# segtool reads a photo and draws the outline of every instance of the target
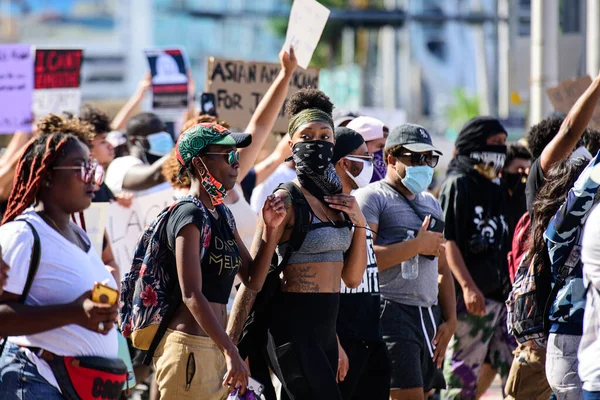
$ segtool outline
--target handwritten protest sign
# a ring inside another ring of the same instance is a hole
[[[557,86],[547,90],[547,94],[551,102],[555,109],[566,114],[570,111],[571,108],[582,94],[585,92],[592,82],[590,75],[580,77],[567,80],[562,82]],[[600,130],[600,107],[596,104],[592,119],[589,125],[592,129]]]
[[[185,55],[182,49],[150,49],[145,51],[149,65],[152,78],[153,109],[185,109],[188,105],[188,80]]]
[[[228,121],[233,129],[244,130],[260,101],[277,76],[280,70],[280,65],[275,63],[265,63],[215,58],[210,56],[207,67],[207,79],[205,83],[205,92],[211,92],[215,94],[216,103],[216,110],[220,119]],[[290,83],[288,98],[301,89],[307,87],[318,88],[319,78],[319,68],[310,68],[306,70],[296,70]],[[288,121],[284,113],[285,103],[274,126],[274,132],[287,132]]]
[[[129,271],[133,258],[134,247],[140,235],[148,224],[149,225],[162,210],[172,203],[173,189],[168,189],[144,196],[134,198],[132,205],[128,208],[123,207],[115,203],[109,204],[106,228],[108,234],[115,259],[121,270],[122,276]]]
[[[36,120],[50,113],[60,114],[67,111],[78,115],[81,102],[80,80],[83,55],[82,50],[70,49],[37,49],[35,55],[35,81],[33,99],[33,110]]]
[[[11,134],[17,131],[31,132],[32,114],[33,68],[33,59],[30,45],[0,45],[0,105],[0,134]]]
[[[291,10],[289,20],[286,36],[285,48],[289,50],[291,44],[294,48],[295,54],[298,61],[298,65],[305,69],[308,68],[309,63],[316,48],[328,19],[330,12],[326,7],[314,0],[294,0]]]

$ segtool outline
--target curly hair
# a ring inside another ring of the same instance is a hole
[[[218,120],[217,117],[206,114],[200,114],[200,115],[189,119],[182,125],[181,132],[182,133],[193,126],[203,123],[215,123],[224,127],[230,130],[230,126],[227,121]]]
[[[79,119],[88,123],[94,128],[94,134],[102,134],[107,133],[111,131],[110,120],[107,114],[99,109],[92,106],[88,104],[84,104],[80,110]]]
[[[537,124],[531,127],[527,135],[527,143],[534,160],[540,157],[544,149],[559,132],[564,119],[563,117],[557,116],[553,116],[544,119]],[[586,130],[576,146],[576,148],[586,144],[586,138],[588,138],[595,132],[587,128]],[[592,154],[596,154],[593,151]]]
[[[170,157],[166,160],[161,169],[161,172],[166,181],[170,183],[173,188],[180,189],[189,189],[191,186],[191,181],[188,173],[182,173],[182,167],[177,159],[175,150],[172,150]]]
[[[568,193],[583,170],[584,170],[588,162],[581,159],[577,159],[571,160],[567,159],[559,162],[552,167],[548,173],[546,178],[546,182],[539,191],[533,206],[532,227],[529,248],[528,263],[535,262],[537,271],[540,272],[547,269],[550,265],[550,261],[544,235],[550,221],[564,202]]]
[[[7,211],[3,217],[2,224],[12,221],[28,207],[33,204],[40,190],[42,183],[52,169],[64,156],[66,152],[82,140],[74,134],[57,132],[51,132],[49,133],[40,135],[32,139],[26,146],[21,156],[18,161],[14,177],[13,188],[9,197],[7,207]]]
[[[309,88],[307,89],[303,89],[292,95],[286,104],[286,116],[290,118],[305,109],[315,108],[325,112],[331,116],[334,108],[334,106],[328,96],[321,91],[316,89]]]
[[[53,114],[48,114],[48,115],[40,119],[37,125],[38,135],[40,136],[58,134],[69,134],[75,136],[89,148],[91,145],[91,141],[95,135],[95,132],[93,126],[87,122],[76,117],[67,115],[65,116]]]

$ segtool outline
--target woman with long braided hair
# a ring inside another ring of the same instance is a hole
[[[69,356],[91,356],[102,357],[102,361],[114,361],[118,350],[117,334],[114,324],[117,314],[117,305],[92,303],[90,291],[98,281],[116,288],[116,283],[93,248],[85,232],[70,220],[72,214],[83,211],[90,205],[97,185],[102,182],[103,172],[91,159],[88,147],[74,133],[85,133],[86,126],[72,120],[70,127],[63,125],[65,133],[50,129],[27,144],[17,166],[13,188],[0,230],[0,245],[4,262],[10,266],[7,283],[0,298],[0,336],[9,337],[0,361],[0,390],[3,399],[64,399],[69,389],[59,375],[55,374],[56,360]],[[27,293],[28,273],[34,252],[35,232],[39,235],[40,254],[39,265]],[[93,388],[104,398],[116,398],[122,389],[105,386]],[[51,124],[61,122],[50,118],[46,123]]]

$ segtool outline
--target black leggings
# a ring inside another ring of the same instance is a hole
[[[338,351],[336,335],[336,322],[339,303],[339,293],[280,293],[274,302],[276,308],[269,332],[269,357],[278,377],[283,380],[282,399],[305,400],[327,400],[342,399],[336,380],[338,360]]]

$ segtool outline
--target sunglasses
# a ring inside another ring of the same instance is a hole
[[[351,159],[352,161],[352,158],[362,160],[362,161],[373,162],[374,158],[373,156],[369,155],[349,155],[343,158]]]
[[[229,152],[208,152],[204,154],[209,155],[223,155],[227,156],[226,158],[226,162],[230,165],[232,165],[240,160],[240,154],[237,150],[233,150]]]
[[[395,155],[395,157],[410,157],[411,165],[426,165],[432,168],[436,167],[439,161],[439,155],[433,155],[418,153],[403,153]]]
[[[105,172],[102,166],[94,162],[89,164],[84,165],[72,166],[60,166],[52,168],[55,170],[80,170],[80,177],[83,182],[87,184],[92,183],[99,186],[104,182],[104,176]]]

